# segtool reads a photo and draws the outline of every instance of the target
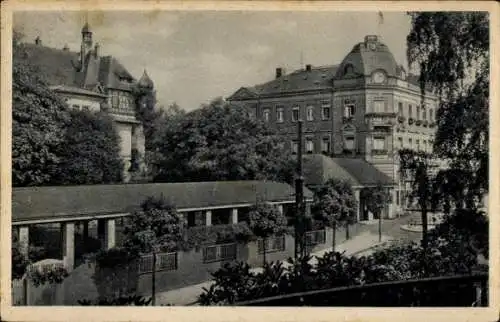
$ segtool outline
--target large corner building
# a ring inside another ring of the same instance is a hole
[[[304,154],[323,154],[336,158],[354,158],[363,159],[389,177],[394,185],[393,196],[395,211],[401,210],[405,203],[405,192],[409,189],[408,184],[400,181],[397,156],[397,151],[402,148],[432,151],[436,122],[437,96],[430,92],[421,93],[417,77],[406,72],[404,67],[396,62],[388,47],[376,36],[366,36],[364,41],[356,44],[340,63],[336,65],[315,67],[309,64],[300,69],[287,74],[283,68],[276,68],[275,79],[263,84],[239,88],[228,100],[234,104],[247,108],[252,115],[267,122],[284,136],[292,152],[296,153],[298,148],[296,122],[300,119],[304,121]]]
[[[145,72],[138,82],[117,59],[111,56],[102,56],[100,52],[100,45],[93,42],[93,34],[89,25],[85,24],[81,31],[81,47],[79,52],[73,52],[66,46],[60,49],[43,46],[41,40],[38,36],[34,43],[24,43],[26,58],[38,68],[48,82],[51,89],[58,93],[66,102],[70,108],[94,111],[105,110],[112,117],[121,140],[120,154],[124,161],[124,180],[129,181],[131,177],[130,167],[133,161],[143,165],[142,160],[131,160],[136,156],[144,156],[144,138],[142,124],[135,118],[135,107],[136,101],[133,90],[135,86],[143,86],[152,89],[154,84]]]

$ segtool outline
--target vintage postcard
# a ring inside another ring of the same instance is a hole
[[[1,319],[6,321],[85,320],[129,321],[164,320],[308,320],[385,321],[389,319],[494,321],[499,319],[498,156],[498,90],[498,50],[499,6],[493,2],[244,2],[205,1],[125,2],[97,1],[79,2],[9,1],[2,3],[1,216]]]

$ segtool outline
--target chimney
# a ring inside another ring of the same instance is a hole
[[[306,67],[306,71],[309,72],[312,70],[312,65],[311,64],[307,64]]]
[[[65,44],[63,48],[63,51],[69,51],[69,48],[67,44]]]
[[[35,44],[38,45],[42,45],[42,42],[39,36],[37,36],[37,38],[35,40]]]
[[[99,57],[100,46],[99,43],[96,43],[94,47],[94,55],[96,58]]]
[[[277,67],[279,68],[276,68],[276,78],[280,78],[281,77],[283,73],[283,69],[281,67]]]

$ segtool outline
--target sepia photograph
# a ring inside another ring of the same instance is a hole
[[[490,217],[490,62],[490,11],[360,10],[21,10],[12,12],[12,42],[8,44],[12,54],[11,97],[9,210],[10,242],[10,302],[13,307],[61,306],[302,307],[442,307],[483,308],[491,306]]]

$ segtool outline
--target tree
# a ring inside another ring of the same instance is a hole
[[[391,198],[388,192],[386,187],[385,189],[380,183],[374,187],[370,187],[362,189],[360,193],[362,198],[365,202],[367,209],[374,214],[378,216],[379,222],[379,241],[381,241],[381,231],[382,215],[382,211],[386,206],[386,205],[390,203]]]
[[[266,244],[269,237],[276,235],[280,235],[286,232],[287,222],[287,218],[276,208],[278,207],[265,203],[260,203],[251,207],[248,215],[250,228],[256,236],[262,238],[263,242],[263,264],[266,264]]]
[[[24,47],[20,42],[21,35],[17,35],[14,40],[13,54],[12,113],[12,183],[14,187],[25,186],[36,186],[50,184],[54,175],[58,170],[59,159],[58,151],[64,144],[64,130],[70,119],[66,105],[54,92],[49,89],[46,82],[35,67],[30,64],[25,57]]]
[[[96,184],[121,182],[122,180],[124,166],[120,154],[120,139],[113,122],[110,116],[104,112],[95,113],[90,111],[86,111],[70,110],[71,121],[66,130],[64,137],[64,146],[61,146],[58,152],[60,159],[58,170],[54,177],[54,182],[60,185],[73,184]]]
[[[205,181],[228,180],[266,180],[291,181],[293,177],[293,161],[285,148],[283,139],[261,121],[251,118],[245,110],[234,107],[220,100],[216,100],[211,103],[199,109],[180,116],[167,121],[167,125],[163,127],[159,136],[154,140],[155,150],[159,154],[155,165],[158,171],[154,181]]]
[[[312,213],[316,220],[322,221],[327,227],[331,227],[333,231],[332,249],[335,249],[336,230],[338,225],[346,224],[346,238],[349,239],[349,224],[355,220],[357,205],[351,185],[347,181],[336,179],[330,179],[315,190],[313,205],[311,206]]]
[[[468,208],[475,207],[474,201],[488,191],[489,122],[488,120],[489,98],[489,18],[487,12],[470,11],[466,12],[409,12],[412,24],[411,30],[407,38],[408,49],[407,54],[410,67],[417,67],[420,72],[420,86],[423,94],[425,88],[435,90],[441,97],[437,117],[437,131],[434,149],[437,157],[445,159],[449,162],[450,171],[442,170],[439,181],[443,183],[452,182],[457,178],[461,179],[441,191],[441,197],[446,198],[446,194],[451,192],[455,195],[446,199],[450,202],[457,201],[457,195],[461,194],[459,208],[464,199]]]
[[[136,118],[142,123],[144,132],[145,142],[145,147],[146,151],[151,151],[152,147],[151,143],[153,138],[157,135],[158,127],[158,123],[161,122],[164,116],[164,112],[161,108],[157,108],[156,92],[152,86],[141,86],[139,85],[134,88]]]
[[[126,222],[124,229],[124,235],[125,237],[124,246],[130,253],[138,255],[152,253],[153,257],[152,282],[152,301],[155,306],[155,298],[156,252],[171,252],[177,250],[177,245],[183,239],[182,230],[183,222],[175,207],[167,202],[163,196],[160,198],[150,197],[143,202],[141,206],[141,210],[133,212]]]
[[[422,227],[422,246],[425,252],[427,250],[428,234],[428,212],[432,209],[435,188],[434,181],[430,172],[433,166],[433,160],[430,155],[422,151],[415,151],[407,149],[403,149],[399,151],[400,169],[401,177],[406,181],[411,180],[412,190],[409,196],[410,201],[416,200],[421,213]]]

